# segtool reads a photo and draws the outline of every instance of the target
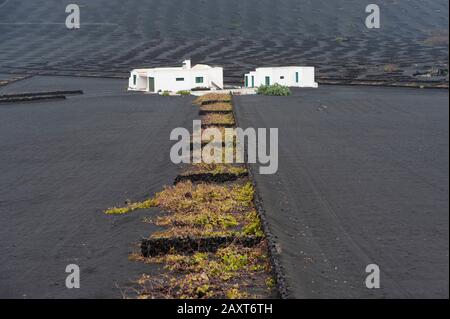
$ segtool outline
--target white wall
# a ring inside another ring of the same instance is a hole
[[[129,90],[140,91],[146,90],[148,85],[147,83],[147,79],[145,77],[141,77],[136,71],[132,71],[134,72],[131,72],[129,80]],[[136,76],[136,85],[134,85],[133,80],[135,74]]]
[[[209,76],[210,82],[214,82],[215,84],[221,88],[225,87],[224,86],[223,77],[223,68],[221,67],[214,67],[207,72],[209,72]],[[211,86],[212,88],[212,83]]]
[[[174,68],[170,69],[149,69],[147,72],[147,77],[138,77],[138,82],[136,86],[133,85],[133,77],[134,73],[132,71],[129,81],[129,89],[132,90],[149,91],[148,77],[153,77],[155,80],[155,92],[162,92],[166,91],[177,92],[183,90],[190,90],[197,87],[214,88],[212,81],[221,88],[223,88],[223,68],[219,67],[214,68],[184,69],[181,68],[177,69]],[[196,77],[203,77],[203,83],[196,83]],[[185,81],[176,81],[177,78],[183,78]]]
[[[271,68],[259,68],[254,71],[247,74],[248,78],[248,86],[251,87],[251,77],[254,76],[255,78],[255,88],[266,84],[266,76],[270,77],[270,84],[272,85],[276,83],[287,86],[292,87],[316,87],[318,86],[315,80],[315,71],[314,67],[275,67]],[[296,75],[297,71],[299,74],[299,82],[296,81]]]
[[[312,87],[317,88],[318,84],[315,80],[315,68],[313,67],[302,67],[300,73],[300,87]]]
[[[190,90],[195,82],[195,76],[203,76],[198,74],[192,74],[186,70],[181,70],[161,71],[152,71],[148,72],[148,76],[155,78],[155,92],[162,91],[162,92],[167,91],[176,92],[182,90]],[[176,81],[177,78],[183,78],[185,81]],[[208,79],[204,79],[205,81]]]

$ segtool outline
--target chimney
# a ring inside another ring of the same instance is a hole
[[[183,68],[186,69],[191,69],[191,61],[189,58],[187,61],[186,59],[183,63]]]

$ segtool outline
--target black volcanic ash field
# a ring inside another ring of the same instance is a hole
[[[41,1],[9,0],[0,0],[0,71],[15,72],[30,72],[41,71],[57,73],[91,72],[105,74],[125,74],[132,68],[138,67],[177,64],[184,58],[190,57],[196,62],[224,65],[227,83],[241,83],[243,73],[256,66],[294,64],[307,64],[319,67],[318,77],[329,78],[353,78],[372,79],[395,78],[399,80],[416,79],[412,74],[426,72],[433,68],[448,69],[448,0],[377,1],[381,8],[381,30],[370,30],[365,27],[365,4],[358,0],[277,0],[229,0],[225,1],[211,0],[152,0],[148,1],[136,0],[125,1],[113,0],[77,1],[81,8],[81,29],[75,31],[66,29],[64,23],[66,18],[65,7],[70,1],[46,0]],[[384,66],[390,64],[396,65],[394,74],[386,74]]]

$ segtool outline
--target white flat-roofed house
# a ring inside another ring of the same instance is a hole
[[[318,84],[315,80],[315,67],[288,66],[286,67],[266,67],[258,68],[254,71],[245,74],[245,87],[252,88],[256,88],[265,85],[269,85],[278,84],[290,87],[305,87],[317,88]]]
[[[223,88],[223,67],[212,67],[207,65],[199,64],[191,67],[191,61],[186,59],[181,67],[156,68],[142,69],[135,69],[131,71],[128,90],[133,91],[143,91],[153,93],[168,91],[175,92],[187,90],[191,90],[197,88],[206,88],[214,90]]]

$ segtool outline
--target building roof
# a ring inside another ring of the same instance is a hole
[[[132,70],[132,72],[136,72],[140,75],[146,75],[147,72],[152,71],[179,71],[186,70],[184,71],[195,70],[202,70],[211,69],[212,67],[208,65],[202,64],[198,64],[189,69],[182,67],[168,67],[148,68],[144,68],[136,69]]]
[[[198,70],[203,69],[211,69],[212,67],[208,65],[202,64],[198,64],[193,67],[191,68],[194,69]]]
[[[291,65],[293,66],[280,66],[264,67],[260,67],[256,68],[256,70],[263,69],[281,69],[298,68],[313,68],[309,66],[295,66]]]

